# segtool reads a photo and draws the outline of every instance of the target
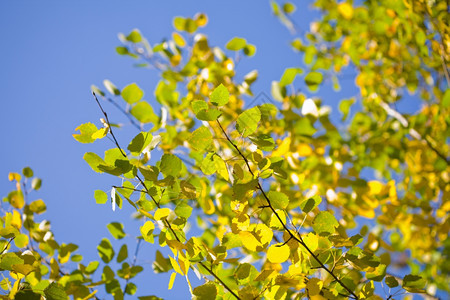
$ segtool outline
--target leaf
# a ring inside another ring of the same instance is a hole
[[[21,258],[15,253],[11,252],[7,253],[6,253],[1,256],[0,267],[0,269],[12,271],[12,269],[13,265],[17,265],[24,264],[24,260]]]
[[[161,173],[163,173],[166,177],[170,175],[176,178],[181,171],[182,167],[182,163],[180,159],[176,156],[172,154],[164,154],[161,159],[160,168]]]
[[[120,90],[110,81],[105,79],[103,82],[103,83],[105,87],[108,91],[109,92],[114,95],[120,95]]]
[[[123,229],[124,228],[123,224],[116,222],[112,222],[107,225],[107,228],[111,234],[115,239],[121,239],[125,237],[126,235]]]
[[[78,134],[74,134],[72,135],[78,142],[83,143],[92,143],[96,140],[91,136],[98,131],[97,127],[94,124],[90,123],[86,123],[79,126],[74,130],[77,130],[81,132]]]
[[[156,124],[159,122],[159,118],[154,112],[152,107],[148,102],[144,101],[140,101],[131,108],[130,112],[139,122],[144,123],[151,123]]]
[[[15,244],[17,248],[23,248],[27,246],[29,242],[29,239],[27,235],[25,234],[20,234],[16,236],[15,235],[14,244]]]
[[[155,226],[152,221],[146,221],[143,226],[140,227],[140,232],[145,241],[152,243],[153,243],[153,234],[152,236],[153,231],[155,228]]]
[[[30,167],[26,167],[24,168],[23,168],[22,172],[25,177],[29,178],[33,177],[34,174],[32,169]]]
[[[166,218],[170,213],[171,212],[169,208],[160,208],[158,209],[157,209],[154,215],[155,220],[160,220]]]
[[[106,193],[104,191],[100,190],[95,190],[94,194],[94,198],[95,198],[97,204],[104,204],[108,201],[108,197]]]
[[[275,191],[269,191],[267,195],[272,205],[275,209],[286,209],[289,203],[289,199],[284,193]]]
[[[177,273],[175,272],[173,272],[170,277],[169,283],[168,286],[168,290],[171,290],[173,286],[176,276]]]
[[[246,45],[243,50],[244,54],[247,56],[253,56],[256,52],[256,46],[255,46],[251,44],[246,44]]]
[[[303,73],[303,70],[299,68],[287,68],[284,72],[281,78],[279,83],[280,87],[284,87],[292,83],[297,75]]]
[[[310,278],[307,283],[306,287],[308,290],[308,295],[310,296],[314,296],[319,294],[323,286],[323,281],[322,281],[318,278]]]
[[[152,136],[151,133],[147,132],[140,132],[140,133],[136,135],[128,146],[127,148],[133,155],[137,156],[141,154],[146,147],[150,144],[152,140]]]
[[[88,152],[84,154],[83,158],[95,172],[102,173],[104,172],[98,168],[101,165],[106,165],[106,164],[101,157],[100,158],[97,154],[90,152]]]
[[[336,219],[330,212],[326,211],[321,211],[314,219],[312,225],[313,229],[317,234],[322,235],[329,235],[335,232],[335,226],[336,228],[339,224]]]
[[[287,2],[283,4],[283,11],[287,14],[291,14],[296,11],[296,6],[290,2]]]
[[[289,259],[290,253],[290,249],[288,245],[277,244],[275,245],[271,245],[268,250],[267,253],[267,259],[272,263],[282,263]]]
[[[188,141],[192,148],[197,151],[202,152],[209,148],[212,143],[213,139],[213,137],[209,129],[204,126],[201,126],[193,132],[192,133],[190,137],[189,136]]]
[[[398,286],[399,284],[396,278],[392,276],[387,276],[385,279],[386,284],[391,288],[394,288]]]
[[[183,201],[178,204],[175,209],[175,214],[179,217],[181,217],[187,219],[191,214],[193,210],[193,209],[188,203]]]
[[[67,300],[68,297],[64,289],[64,287],[59,284],[55,282],[53,282],[44,290],[44,294],[47,300]]]
[[[319,117],[319,112],[317,107],[315,103],[312,99],[309,98],[305,100],[302,106],[302,111],[301,111],[304,116],[311,115],[315,117],[315,118]]]
[[[41,198],[30,203],[29,206],[30,211],[34,212],[32,213],[40,214],[46,211],[46,207],[45,203]]]
[[[308,87],[313,91],[317,90],[318,86],[322,83],[323,79],[323,75],[321,73],[313,71],[307,74],[304,79],[305,82]]]
[[[353,16],[353,9],[352,5],[347,2],[341,2],[343,3],[339,3],[337,9],[338,11],[344,18],[348,20],[352,18]]]
[[[210,102],[217,106],[221,106],[227,104],[229,100],[229,92],[227,88],[222,84],[221,84],[216,88],[214,89],[210,96]]]
[[[192,100],[191,106],[193,110],[196,115],[202,110],[206,110],[208,109],[208,105],[205,101],[201,100],[194,100],[193,102]]]
[[[441,105],[445,108],[449,108],[450,106],[450,89],[447,89],[444,94],[443,98],[442,99]]]
[[[133,43],[138,43],[142,41],[142,37],[140,31],[137,29],[133,29],[130,33],[125,39]]]
[[[217,293],[217,288],[214,282],[208,282],[204,284],[193,289],[193,295],[197,296],[194,298],[197,300],[207,300],[216,299]]]
[[[257,106],[252,108],[247,110],[246,110],[240,114],[237,120],[237,123],[236,127],[239,133],[243,135],[243,137],[246,137],[250,135],[256,131],[259,122],[261,118],[261,113]]]
[[[247,43],[247,42],[244,38],[234,37],[226,44],[226,48],[229,50],[236,51],[238,51],[244,48]]]
[[[39,178],[33,178],[32,183],[32,189],[37,190],[39,190],[42,184],[42,180]]]
[[[320,196],[316,195],[300,203],[300,208],[301,208],[303,212],[308,213],[311,211],[320,204],[322,200]]]
[[[343,115],[342,118],[343,121],[346,120],[347,117],[350,111],[350,107],[355,103],[355,99],[353,98],[349,99],[341,100],[339,104],[339,110],[342,114]]]
[[[409,291],[414,292],[415,292],[419,291],[425,287],[426,282],[421,276],[409,274],[403,278],[402,287]]]
[[[103,238],[100,243],[97,247],[97,249],[99,256],[102,260],[105,263],[109,263],[113,258],[115,254],[114,250],[110,242],[107,238]]]
[[[196,115],[196,116],[199,120],[206,121],[214,121],[218,119],[221,115],[222,113],[220,110],[216,109],[210,109],[206,110],[200,110]]]
[[[123,88],[123,89],[121,93],[122,97],[127,103],[132,104],[137,102],[141,100],[144,94],[144,93],[139,87],[136,83],[132,83]]]

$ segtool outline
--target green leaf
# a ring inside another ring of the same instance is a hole
[[[39,178],[33,178],[32,183],[32,189],[37,190],[39,190],[42,184],[42,180]]]
[[[246,110],[240,114],[237,120],[237,126],[236,126],[239,133],[243,135],[243,137],[246,137],[252,134],[256,131],[258,124],[261,118],[261,113],[257,106],[252,108],[247,110]]]
[[[283,102],[283,100],[286,95],[286,88],[281,86],[278,81],[273,81],[271,85],[271,92],[272,96],[276,101]]]
[[[287,14],[291,14],[296,11],[296,6],[290,2],[287,2],[283,4],[283,11]]]
[[[110,242],[107,238],[103,238],[99,245],[97,247],[98,253],[103,262],[108,263],[112,260],[115,254],[114,250]]]
[[[343,115],[342,118],[343,121],[346,120],[347,117],[350,111],[350,107],[354,104],[355,100],[356,99],[350,98],[352,99],[347,99],[340,101],[339,106],[339,110],[342,114]]]
[[[321,211],[314,219],[312,225],[313,229],[317,234],[322,235],[324,236],[329,235],[335,232],[335,226],[336,228],[339,224],[335,217],[329,212],[327,211]]]
[[[91,143],[95,141],[95,140],[96,139],[91,136],[98,131],[98,129],[94,124],[90,123],[86,123],[79,126],[74,130],[77,130],[81,132],[78,134],[74,134],[72,135],[78,142],[83,143]]]
[[[140,31],[137,29],[133,29],[130,33],[126,38],[129,41],[133,43],[138,43],[142,41],[142,37]]]
[[[65,291],[63,286],[55,282],[53,282],[44,290],[44,294],[47,300],[67,300],[68,296]]]
[[[318,86],[322,83],[323,79],[323,77],[322,73],[316,72],[311,72],[307,74],[304,79],[305,82],[312,91],[313,91],[317,90]]]
[[[112,222],[107,225],[107,227],[112,236],[116,239],[121,239],[125,237],[126,235],[123,229],[124,228],[123,224],[116,222]]]
[[[222,84],[221,84],[217,87],[216,87],[210,95],[210,100],[214,105],[219,106],[225,105],[229,100],[229,92],[227,88]]]
[[[114,95],[120,95],[120,90],[110,81],[106,79],[103,82],[103,83],[105,87],[108,91],[109,92]]]
[[[135,105],[131,108],[130,112],[139,122],[144,123],[151,123],[155,124],[159,122],[159,117],[155,114],[152,107],[148,102],[144,101],[140,101]]]
[[[269,191],[267,195],[272,205],[275,209],[286,209],[289,203],[289,198],[284,193],[275,191]]]
[[[20,234],[15,236],[14,243],[17,248],[23,248],[27,246],[29,242],[29,239],[27,235],[25,234]]]
[[[446,108],[450,107],[450,89],[447,89],[442,99],[442,105],[445,109]]]
[[[123,88],[123,89],[121,93],[122,97],[127,103],[132,104],[137,102],[141,100],[144,94],[144,92],[140,89],[136,83],[132,83]]]
[[[425,287],[426,282],[421,276],[409,274],[403,278],[402,287],[411,292],[415,292],[419,291]]]
[[[97,261],[91,261],[93,262],[89,262],[89,263],[86,267],[84,271],[84,273],[89,274],[90,274],[94,273],[97,269],[99,265],[99,262]]]
[[[134,295],[135,294],[137,290],[137,286],[133,283],[129,282],[129,284],[128,282],[125,289],[125,293],[130,295]]]
[[[299,68],[287,68],[284,72],[281,78],[279,83],[280,87],[284,87],[292,83],[297,75],[303,73],[303,70]]]
[[[193,149],[200,152],[204,151],[210,147],[212,143],[213,139],[213,137],[209,129],[204,126],[201,126],[193,132],[192,133],[188,140],[189,143]]]
[[[182,167],[182,161],[176,156],[172,154],[164,154],[161,159],[160,168],[160,170],[166,177],[170,175],[176,178],[181,171]]]
[[[243,51],[246,56],[253,56],[256,52],[256,46],[255,46],[251,44],[247,44],[244,48]]]
[[[322,200],[320,196],[316,195],[300,203],[300,208],[301,208],[303,212],[308,213],[311,211],[320,204]]]
[[[100,190],[95,190],[94,194],[94,198],[95,198],[97,204],[105,204],[108,200],[108,196],[104,191]]]
[[[216,299],[217,293],[217,288],[214,282],[209,282],[197,287],[193,290],[193,295],[196,295],[195,299],[198,300],[207,300]]]
[[[208,105],[205,101],[201,100],[194,100],[193,102],[192,100],[191,106],[193,110],[196,115],[202,110],[206,110],[208,109]]]
[[[179,217],[181,217],[187,219],[191,214],[193,210],[193,208],[185,201],[183,201],[178,204],[175,209],[175,214]]]
[[[22,172],[25,177],[29,178],[33,177],[33,173],[34,174],[32,169],[30,167],[27,167],[23,168]]]
[[[117,259],[117,262],[120,263],[126,259],[128,258],[128,249],[126,244],[123,244],[120,249],[116,259]]]
[[[6,253],[1,256],[0,267],[0,269],[12,271],[12,269],[13,265],[24,264],[24,260],[17,255],[16,253],[10,252],[8,253]]]
[[[96,86],[95,85],[91,85],[91,91],[97,95],[105,96],[105,93]]]
[[[152,234],[155,227],[152,221],[146,221],[143,226],[140,227],[140,231],[142,236],[145,241],[152,243],[154,242],[153,236]]]
[[[83,158],[95,172],[101,173],[105,172],[101,170],[99,168],[100,165],[106,165],[106,164],[101,157],[100,158],[97,154],[90,152],[88,152],[84,154]]]
[[[119,46],[115,48],[117,53],[120,55],[125,55],[129,54],[129,51],[127,47],[121,46]]]
[[[197,113],[196,116],[199,120],[206,121],[214,121],[218,119],[222,113],[220,110],[216,109],[209,109],[207,110],[202,110]]]
[[[385,279],[386,284],[391,288],[394,288],[398,286],[399,284],[395,277],[391,276],[387,276]]]
[[[132,154],[136,156],[140,155],[143,151],[151,142],[153,137],[152,137],[151,133],[147,132],[140,132],[140,133],[136,135],[128,146],[127,148]]]
[[[229,50],[236,51],[238,51],[242,49],[246,46],[247,42],[244,38],[234,37],[226,44],[226,48]]]
[[[40,199],[39,199],[30,203],[29,206],[30,211],[34,212],[34,213],[38,214],[42,213],[46,211],[46,206],[44,201]]]

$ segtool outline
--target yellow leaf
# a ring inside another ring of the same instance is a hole
[[[172,288],[176,277],[176,273],[174,272],[173,272],[170,277],[170,280],[168,285],[168,289],[171,290]]]
[[[169,257],[170,261],[172,266],[175,271],[176,272],[180,274],[180,275],[184,275],[184,274],[176,260],[170,256]]]
[[[250,232],[246,231],[242,231],[238,233],[244,247],[251,251],[256,251],[256,247],[261,245],[254,235]]]
[[[172,35],[172,37],[175,43],[180,47],[184,47],[186,44],[185,40],[184,39],[179,33],[175,32],[173,32]]]
[[[155,220],[160,220],[166,218],[170,213],[170,209],[168,208],[160,208],[158,209],[157,209],[154,215]]]
[[[312,278],[310,279],[309,279],[307,284],[306,287],[310,296],[314,296],[319,294],[323,286],[323,282],[320,279],[316,278]]]
[[[352,18],[353,16],[353,8],[350,3],[345,2],[338,4],[338,11],[344,18],[348,20]]]
[[[281,245],[283,246],[277,245],[273,245],[271,246],[270,246],[267,252],[267,258],[270,262],[275,263],[282,263],[286,261],[289,258],[290,254],[290,248],[286,245]]]
[[[311,251],[315,251],[318,247],[318,239],[317,235],[311,232],[304,236],[303,235],[303,240],[304,242],[308,247]]]
[[[11,222],[11,225],[15,227],[20,230],[20,229],[22,226],[21,214],[16,210],[13,210]]]
[[[369,190],[370,195],[376,195],[380,194],[383,188],[383,183],[373,180],[375,181],[370,181],[368,182]]]
[[[281,143],[276,150],[272,152],[272,157],[283,156],[290,151],[291,138],[290,137],[286,137]]]
[[[312,149],[309,145],[305,143],[301,143],[300,145],[299,143],[297,150],[297,154],[301,157],[308,156],[312,154]]]

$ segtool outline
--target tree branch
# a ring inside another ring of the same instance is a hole
[[[258,180],[257,188],[261,193],[265,199],[268,207],[269,207],[285,230],[289,235],[289,239],[294,239],[307,250],[320,266],[323,269],[328,273],[345,289],[349,292],[352,297],[348,296],[351,298],[358,299],[357,295],[348,287],[329,269],[321,262],[317,255],[313,253],[303,240],[300,234],[299,237],[291,231],[283,221],[276,211],[267,195]],[[245,157],[237,146],[230,138],[218,120],[217,119],[217,123],[228,141],[237,151],[244,160],[251,175],[254,176],[254,174],[250,166],[248,159]]]

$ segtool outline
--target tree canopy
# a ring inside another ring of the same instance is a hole
[[[291,14],[298,8],[292,3],[271,2],[273,14],[293,33],[292,48],[304,61],[286,69],[270,87],[271,96],[255,99],[252,84],[259,78],[257,70],[241,75],[236,66],[239,60],[256,55],[256,46],[242,37],[234,37],[222,48],[210,44],[207,36],[200,32],[209,20],[205,14],[173,18],[174,33],[160,43],[151,45],[138,29],[118,36],[122,44],[116,48],[117,53],[132,58],[138,67],[151,69],[160,76],[154,92],[145,91],[130,79],[130,83],[122,88],[105,79],[103,87],[92,86],[93,99],[98,105],[101,122],[80,124],[73,136],[80,143],[103,143],[107,149],[102,153],[87,152],[83,158],[94,172],[112,175],[111,189],[93,191],[95,201],[117,211],[125,205],[133,206],[141,235],[137,242],[154,244],[153,270],[157,273],[170,272],[169,290],[175,284],[187,284],[193,299],[398,299],[415,294],[434,300],[436,293],[449,296],[450,266],[450,188],[449,179],[450,91],[449,87],[450,35],[448,20],[448,4],[444,1],[352,1],[316,0],[311,3],[321,14],[307,31],[298,28]],[[116,222],[106,225],[112,237],[102,239],[97,246],[99,261],[84,261],[76,244],[56,242],[48,221],[35,222],[35,217],[47,209],[42,199],[31,201],[31,191],[40,189],[41,182],[27,166],[21,173],[9,173],[9,180],[16,183],[15,189],[4,198],[5,206],[1,217],[0,266],[4,275],[0,285],[5,292],[4,299],[92,299],[105,292],[119,300],[130,294],[143,300],[159,297],[141,295],[133,280],[143,269],[129,253],[127,244],[115,250],[109,238],[120,240],[126,236],[123,224]],[[320,98],[320,89],[330,87],[339,92],[341,82],[350,78],[356,83],[358,93],[344,99]],[[108,109],[118,109],[128,121],[128,127],[108,118]],[[396,106],[409,104],[419,110],[403,112]],[[334,117],[329,106],[338,102],[339,118]],[[192,275],[204,280],[201,286],[191,286]],[[123,131],[132,131],[134,137],[128,141],[121,137]],[[73,270],[66,272],[65,264],[73,264]],[[115,261],[121,265],[116,269],[110,265]],[[167,256],[159,248],[170,249]]]

